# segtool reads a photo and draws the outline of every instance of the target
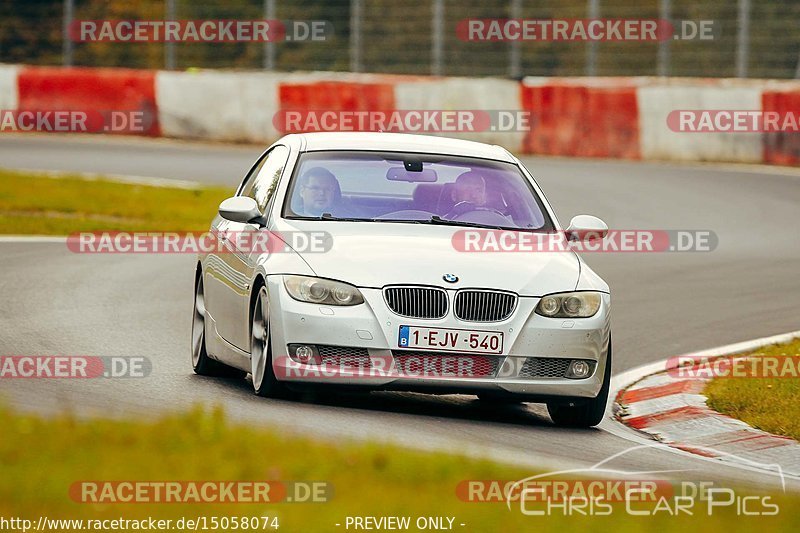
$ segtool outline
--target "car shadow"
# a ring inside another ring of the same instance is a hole
[[[529,426],[552,427],[552,423],[544,410],[536,412],[534,404],[490,402],[480,400],[470,395],[441,395],[404,392],[392,392],[338,393],[325,391],[301,395],[300,401],[311,402],[315,404],[372,411],[386,411],[396,413],[453,419]]]
[[[359,392],[331,389],[293,391],[288,399],[276,399],[258,398],[253,395],[250,377],[243,379],[219,378],[206,378],[194,376],[210,383],[215,383],[222,389],[230,390],[235,389],[249,395],[253,400],[266,402],[271,401],[283,403],[288,406],[294,404],[312,405],[372,412],[387,412],[436,418],[442,418],[519,426],[549,428],[554,427],[543,405],[537,404],[489,402],[480,400],[470,395],[440,395],[409,392],[367,391]]]

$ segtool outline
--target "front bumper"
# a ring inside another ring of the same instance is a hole
[[[610,295],[602,294],[601,306],[596,316],[579,319],[557,319],[544,317],[534,313],[539,297],[521,297],[512,316],[504,321],[491,323],[462,321],[454,317],[451,309],[443,319],[427,320],[405,318],[391,313],[380,289],[360,289],[366,303],[349,307],[327,306],[296,301],[287,294],[280,274],[267,277],[274,372],[278,380],[295,384],[324,385],[377,390],[402,390],[444,394],[448,393],[513,395],[533,401],[554,398],[594,398],[601,389],[607,359],[610,334]],[[481,355],[440,352],[428,355],[420,351],[413,353],[398,345],[398,332],[401,325],[503,332],[503,352],[499,355]],[[317,345],[339,347],[363,354],[367,362],[339,365],[302,364],[289,357],[289,344]],[[539,360],[578,359],[593,362],[593,373],[582,380],[558,377],[531,377],[525,374],[526,362],[531,357]],[[472,373],[468,369],[490,362],[493,371]],[[455,291],[448,290],[451,301]],[[418,353],[418,362],[411,359]],[[400,351],[406,355],[398,357]]]

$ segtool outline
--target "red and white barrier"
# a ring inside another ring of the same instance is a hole
[[[640,142],[638,118],[638,104],[635,83],[632,79],[574,79],[526,78],[521,85],[522,107],[532,115],[530,131],[526,134],[522,151],[526,153],[582,157],[609,157],[631,159],[640,159]]]
[[[395,109],[394,86],[391,82],[377,79],[370,79],[362,81],[322,80],[314,81],[290,81],[282,82],[279,87],[279,111],[274,124],[277,130],[283,133],[293,133],[303,131],[302,127],[297,129],[285,119],[292,113],[302,114],[306,118],[326,112],[333,112],[340,115],[362,112],[389,113]]]
[[[397,110],[468,111],[472,110],[493,111],[502,111],[515,114],[523,110],[519,94],[519,85],[516,81],[491,78],[435,78],[424,81],[414,81],[398,83],[394,86],[394,93]],[[473,133],[461,132],[454,134],[475,141],[501,145],[516,151],[522,144],[526,132],[513,129],[505,130],[497,123],[495,130],[481,131]],[[451,132],[438,134],[452,136]]]
[[[667,115],[674,110],[761,110],[761,89],[755,86],[749,87],[725,86],[724,81],[709,83],[703,79],[698,82],[689,81],[673,85],[649,85],[636,89],[639,109],[641,159],[653,159],[699,161],[727,161],[749,163],[759,163],[762,159],[762,137],[760,133],[696,132],[672,131],[667,124]]]
[[[145,127],[140,133],[145,135],[156,136],[161,134],[158,121],[158,111],[155,92],[155,71],[109,68],[22,67],[17,72],[17,82],[18,96],[17,109],[33,111],[78,111],[93,114],[105,114],[113,112],[141,112],[146,116]]]
[[[757,80],[627,78],[526,78],[520,82],[488,78],[450,78],[319,72],[309,73],[279,73],[194,70],[179,72],[100,68],[71,68],[0,65],[0,110],[73,111],[145,110],[152,116],[141,134],[238,142],[269,143],[290,129],[282,118],[287,111],[392,114],[421,111],[480,111],[496,120],[497,113],[528,113],[528,126],[503,128],[494,123],[477,131],[443,131],[438,134],[498,144],[518,153],[575,157],[763,163],[800,165],[800,134],[789,132],[720,133],[677,131],[667,119],[676,110],[713,110],[773,111],[800,115],[800,83]]]
[[[800,165],[800,136],[796,133],[785,132],[781,133],[766,133],[763,140],[763,162],[781,165]],[[763,111],[776,111],[782,113],[792,112],[797,113],[800,109],[800,83],[790,82],[778,82],[769,84],[762,92],[761,99]]]
[[[12,65],[0,65],[0,110],[18,110],[18,91],[17,80],[19,67]]]
[[[169,137],[240,142],[267,142],[280,136],[272,125],[272,117],[278,108],[278,89],[281,76],[271,73],[238,73],[206,70],[200,71],[174,72],[163,71],[156,74],[156,95],[159,106],[159,119],[163,135]]]

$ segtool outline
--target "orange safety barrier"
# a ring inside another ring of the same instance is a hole
[[[619,87],[611,86],[596,87],[575,85],[551,84],[536,86],[527,86],[523,84],[520,89],[523,109],[531,113],[530,131],[526,133],[522,148],[526,153],[584,157],[614,157],[630,159],[640,159],[637,97],[635,88],[626,86]]]
[[[283,133],[299,132],[293,128],[287,126],[283,117],[287,111],[298,111],[302,113],[315,112],[320,113],[328,111],[339,112],[353,112],[364,111],[375,112],[380,111],[389,113],[395,110],[394,84],[390,83],[322,81],[309,83],[291,83],[281,84],[279,88],[279,110],[276,128]]]
[[[763,134],[763,162],[782,165],[800,165],[800,134],[786,130],[786,132],[768,132]],[[800,88],[794,90],[772,91],[766,90],[762,92],[762,111],[767,112],[777,112],[784,116],[788,114],[800,115]]]
[[[19,111],[54,112],[74,111],[83,112],[89,116],[89,132],[134,134],[156,136],[160,135],[155,89],[155,71],[108,68],[23,67],[18,73]]]

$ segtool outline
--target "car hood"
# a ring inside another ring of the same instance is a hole
[[[453,234],[464,229],[459,227],[388,223],[283,220],[273,228],[279,232],[323,232],[327,234],[324,253],[296,250],[318,276],[344,281],[360,287],[378,288],[393,284],[413,284],[460,288],[475,287],[507,290],[526,296],[540,296],[549,293],[574,290],[579,279],[580,263],[573,252],[465,252],[456,250],[452,243]],[[444,274],[451,274],[460,278],[455,284],[443,281]]]

